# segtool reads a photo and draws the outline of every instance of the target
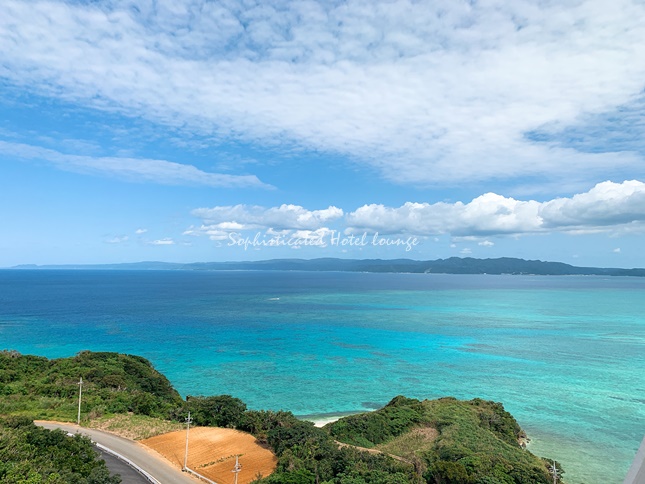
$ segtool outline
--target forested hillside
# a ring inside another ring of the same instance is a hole
[[[122,480],[117,476],[111,476],[104,461],[97,459],[98,455],[94,450],[89,439],[79,435],[71,437],[61,430],[48,430],[36,426],[27,417],[8,417],[0,420],[0,482],[8,484],[118,484]]]
[[[44,472],[57,480],[63,471],[75,472],[83,466],[89,469],[80,479],[54,482],[112,482],[85,480],[95,473],[92,454],[83,450],[82,461],[70,461],[62,456],[54,468],[26,467],[25,462],[44,463],[53,444],[61,448],[85,445],[75,438],[68,441],[64,434],[48,433],[32,426],[29,419],[38,418],[76,421],[79,377],[83,377],[82,424],[91,425],[97,417],[116,414],[149,416],[168,421],[182,422],[190,410],[195,425],[227,427],[249,432],[278,456],[277,472],[265,478],[258,477],[263,484],[439,484],[448,483],[471,484],[550,484],[553,480],[547,469],[548,463],[526,450],[519,444],[524,435],[519,425],[500,403],[481,400],[461,401],[451,398],[421,401],[400,396],[379,410],[343,418],[323,428],[317,428],[310,422],[300,420],[288,411],[248,410],[243,401],[229,395],[188,397],[184,401],[167,379],[144,358],[124,354],[82,352],[74,357],[51,360],[5,351],[0,353],[0,415],[14,415],[3,422],[2,448],[22,448],[34,442],[32,457],[17,456],[18,462],[0,468],[4,472]]]

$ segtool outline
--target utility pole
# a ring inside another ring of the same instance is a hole
[[[241,470],[242,467],[240,463],[239,465],[239,455],[236,455],[236,460],[234,468],[231,472],[235,473],[235,479],[234,484],[238,484],[238,475]]]
[[[557,484],[558,472],[555,460],[553,460],[552,473],[553,471],[553,483],[556,484]]]
[[[79,387],[78,407],[77,421],[77,425],[80,426],[81,405],[82,392],[82,389],[83,381],[81,376],[80,379],[78,383]]]
[[[183,469],[181,469],[185,471],[187,468],[188,448],[189,430],[190,424],[192,421],[190,414],[190,410],[188,413],[188,417],[186,419],[186,423],[187,425],[186,432],[185,453]]]

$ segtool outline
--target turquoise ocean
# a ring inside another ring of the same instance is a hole
[[[311,419],[376,409],[398,394],[424,399],[451,396],[466,399],[478,397],[502,402],[528,433],[531,452],[561,460],[568,483],[606,484],[622,482],[645,432],[645,278],[279,272],[121,271],[4,271],[0,271],[0,347],[50,357],[70,356],[82,350],[113,351],[143,355],[165,374],[183,396],[229,394],[239,397],[251,408],[284,409]]]

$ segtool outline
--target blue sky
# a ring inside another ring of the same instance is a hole
[[[253,260],[286,257],[329,257],[437,259],[453,256],[512,257],[561,261],[578,265],[644,267],[645,202],[644,87],[645,5],[630,1],[531,2],[521,1],[410,1],[280,2],[171,0],[153,1],[2,1],[0,23],[0,268],[17,264],[106,263],[148,260],[179,261]],[[350,245],[352,235],[384,243],[417,239],[416,245]],[[271,246],[252,244],[256,241],[285,241]]]

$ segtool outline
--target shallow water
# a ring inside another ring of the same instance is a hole
[[[83,349],[126,352],[148,357],[182,394],[229,394],[242,398],[251,408],[288,409],[299,415],[338,414],[378,408],[398,394],[424,399],[450,395],[460,398],[478,397],[503,402],[532,438],[530,448],[535,454],[554,457],[563,463],[568,483],[621,483],[645,431],[645,279],[632,278],[276,272],[0,271],[0,347],[51,357],[70,356]]]

